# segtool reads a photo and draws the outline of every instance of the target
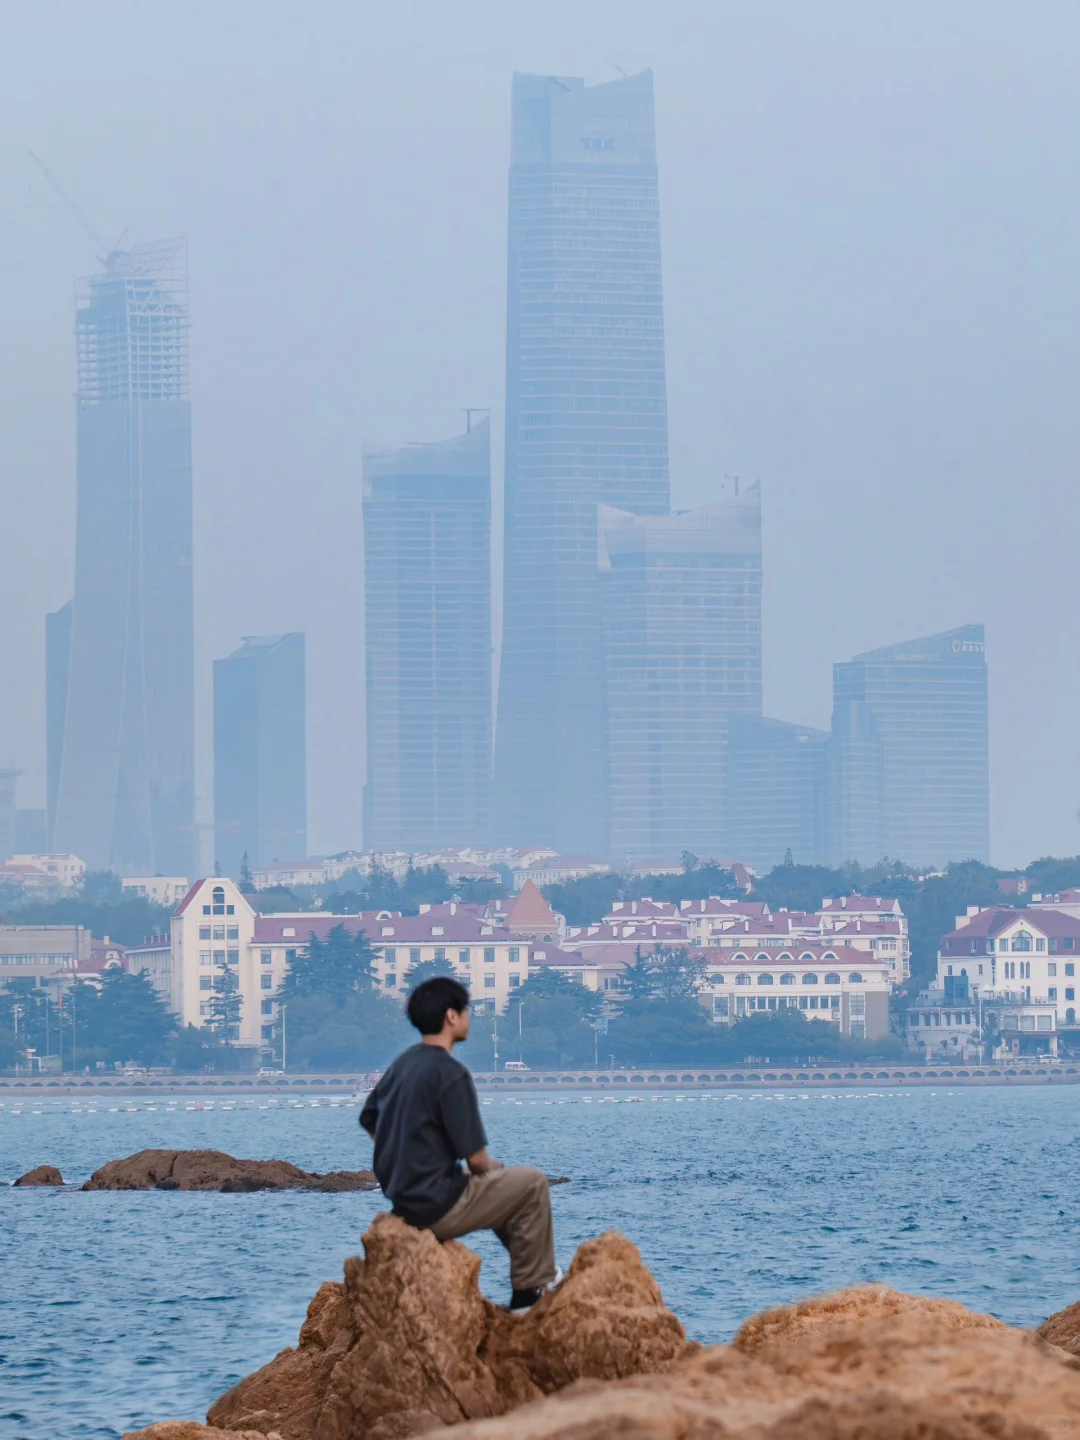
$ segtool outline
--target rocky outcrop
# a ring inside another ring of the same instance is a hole
[[[65,1182],[59,1169],[50,1165],[40,1165],[21,1176],[13,1182],[15,1186],[25,1186],[29,1187],[38,1186],[52,1187],[63,1186]]]
[[[899,1294],[886,1287],[860,1287],[756,1316],[744,1326],[732,1345],[707,1348],[662,1375],[637,1377],[604,1386],[576,1386],[506,1418],[460,1427],[455,1440],[625,1440],[629,1436],[660,1440],[859,1440],[1056,1440],[1080,1427],[1080,1366],[1035,1335],[948,1303]]]
[[[883,1440],[1060,1440],[1080,1430],[1080,1362],[1054,1342],[950,1302],[903,1294],[884,1286],[855,1287],[764,1312],[745,1322],[729,1346],[690,1346],[631,1243],[612,1232],[581,1246],[561,1287],[516,1321],[479,1296],[477,1257],[457,1242],[444,1245],[384,1214],[364,1236],[365,1258],[347,1261],[344,1284],[324,1284],[312,1302],[296,1348],[286,1350],[212,1406],[206,1427],[176,1423],[139,1432],[140,1440],[401,1440],[452,1425],[457,1440]],[[1080,1329],[1080,1305],[1049,1320],[1042,1330],[1071,1341]]]
[[[1080,1301],[1052,1315],[1038,1330],[1039,1336],[1076,1357],[1080,1357]]]
[[[604,1380],[666,1369],[692,1349],[633,1245],[613,1232],[581,1246],[560,1289],[543,1299],[527,1316],[514,1319],[482,1297],[478,1287],[479,1257],[458,1242],[443,1243],[389,1215],[380,1215],[364,1237],[365,1257],[346,1261],[344,1284],[325,1284],[313,1300],[296,1349],[287,1349],[212,1406],[208,1423],[226,1428],[277,1431],[287,1440],[385,1440],[479,1417],[496,1416],[581,1378]]]
[[[343,1171],[321,1174],[306,1171],[286,1161],[238,1159],[217,1150],[177,1150],[148,1149],[122,1159],[112,1161],[97,1170],[81,1188],[88,1191],[105,1190],[146,1190],[150,1189],[214,1191],[229,1193],[298,1189],[334,1192],[378,1189],[373,1171]]]

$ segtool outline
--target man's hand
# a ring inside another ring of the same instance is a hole
[[[467,1158],[467,1164],[471,1173],[477,1175],[483,1175],[494,1169],[501,1168],[500,1163],[489,1156],[485,1147]]]

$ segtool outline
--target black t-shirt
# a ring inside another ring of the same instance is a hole
[[[459,1162],[487,1146],[472,1078],[469,1071],[440,1046],[419,1043],[396,1057],[367,1099],[360,1116],[360,1124],[375,1135],[373,1170],[395,1213],[416,1226],[431,1225],[448,1212],[464,1192],[467,1181]]]

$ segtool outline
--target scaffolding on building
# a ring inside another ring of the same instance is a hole
[[[80,405],[89,406],[117,400],[184,400],[189,399],[187,242],[181,238],[154,242],[126,249],[115,248],[106,256],[103,271],[83,278],[76,285],[77,392]]]

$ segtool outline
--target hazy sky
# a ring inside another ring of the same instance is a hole
[[[23,804],[43,803],[43,613],[70,598],[74,542],[73,276],[94,268],[95,246],[28,158],[38,152],[109,240],[190,237],[196,478],[197,652],[202,691],[200,793],[209,797],[209,664],[246,634],[301,628],[309,635],[310,848],[330,851],[358,841],[362,773],[362,578],[359,570],[361,437],[393,442],[456,434],[465,406],[494,406],[495,460],[501,456],[509,87],[513,69],[583,75],[591,83],[650,66],[655,72],[662,211],[673,491],[677,507],[706,503],[729,474],[762,481],[764,496],[766,713],[827,727],[833,662],[861,650],[983,619],[991,674],[992,851],[998,864],[1080,850],[1076,592],[1071,561],[1079,526],[1080,251],[1080,11],[1061,0],[1023,7],[984,0],[662,0],[393,0],[183,0],[12,0],[0,10],[0,272],[5,290],[0,355],[0,761],[26,767]]]

